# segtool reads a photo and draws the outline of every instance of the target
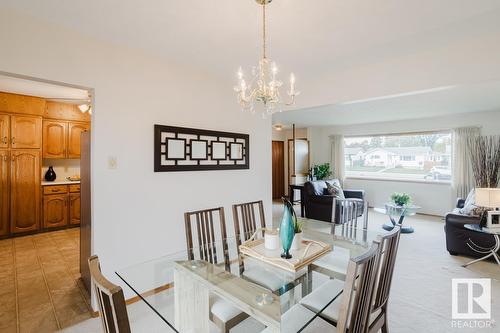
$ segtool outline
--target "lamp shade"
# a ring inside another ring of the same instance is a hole
[[[478,206],[492,208],[496,208],[500,207],[500,188],[476,188],[475,193],[475,204]]]

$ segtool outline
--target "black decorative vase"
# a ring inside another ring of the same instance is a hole
[[[56,179],[56,175],[55,171],[54,171],[52,166],[49,166],[49,167],[46,173],[45,172],[45,177],[44,177],[46,181],[54,181]]]

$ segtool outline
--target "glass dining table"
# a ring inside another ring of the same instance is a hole
[[[330,245],[331,251],[318,258],[306,266],[297,271],[286,270],[253,257],[239,253],[236,238],[214,241],[208,257],[206,247],[194,245],[192,249],[167,255],[118,270],[116,274],[161,320],[165,325],[165,332],[191,332],[208,333],[210,329],[211,308],[219,299],[231,311],[243,312],[258,322],[261,328],[266,328],[266,332],[285,332],[283,322],[292,319],[286,314],[305,297],[314,292],[320,286],[331,279],[345,280],[349,260],[366,252],[371,244],[381,232],[367,231],[310,219],[298,218],[302,221],[303,239],[315,241]],[[323,295],[319,309],[309,309],[301,312],[302,317],[296,331],[300,331],[308,326],[329,305],[342,295],[340,291],[329,295]],[[273,225],[279,225],[279,221],[274,221]],[[202,256],[211,260],[201,260]]]

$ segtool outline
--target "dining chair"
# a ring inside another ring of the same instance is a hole
[[[363,333],[367,332],[368,328],[368,321],[371,308],[370,306],[373,295],[373,290],[376,279],[378,264],[380,256],[380,245],[374,242],[367,252],[349,261],[348,268],[347,277],[342,289],[338,290],[334,293],[323,295],[323,306],[317,310],[310,310],[301,303],[295,305],[288,311],[283,314],[281,321],[283,326],[281,332],[309,332],[313,333],[328,332],[335,332],[344,333],[348,332]],[[339,313],[338,320],[335,326],[319,316],[315,316],[333,299],[339,303]],[[262,332],[270,332],[272,331],[268,328]]]
[[[331,233],[337,236],[352,240],[358,240],[359,235],[362,241],[366,242],[367,238],[367,234],[366,230],[367,224],[366,220],[367,214],[366,208],[367,206],[367,202],[361,202],[357,200],[345,199],[336,199],[332,207],[332,216]],[[325,272],[339,279],[344,280],[347,272],[347,265],[349,261],[347,259],[349,254],[346,252],[344,256],[337,252],[330,252],[313,263],[312,269],[319,272]],[[360,217],[357,216],[361,205],[365,210],[362,217],[363,221],[363,228],[359,228]],[[334,218],[338,215],[338,219]]]
[[[224,208],[219,207],[210,209],[187,212],[184,214],[185,220],[185,227],[188,259],[193,260],[199,258],[212,264],[217,265],[222,260],[224,264],[225,270],[230,271],[230,262],[226,228]],[[210,320],[213,322],[225,333],[249,316],[227,301],[212,294],[210,300]],[[193,240],[193,232],[196,232],[196,246]],[[219,221],[219,230],[217,230],[217,218]]]
[[[367,332],[378,332],[381,328],[382,332],[387,332],[387,305],[398,248],[400,233],[400,227],[396,226],[390,233],[379,237],[373,243],[378,245],[380,258],[376,272],[377,276],[373,290],[372,300],[370,308],[369,326]],[[300,301],[302,305],[313,311],[320,311],[330,295],[334,295],[345,289],[345,283],[337,279],[333,279],[325,283]],[[332,323],[338,323],[340,316],[341,302],[336,300],[320,313],[322,318]]]
[[[249,239],[258,230],[257,223],[257,219],[259,222],[259,228],[264,228],[266,227],[264,211],[263,202],[262,200],[258,201],[236,204],[232,205],[233,219],[237,246],[241,245],[241,243]]]
[[[94,255],[88,258],[88,262],[91,278],[98,304],[103,329],[105,333],[131,333],[130,327],[123,290],[120,286],[115,285],[109,281],[102,275],[98,256]]]
[[[264,211],[263,200],[236,204],[232,206],[234,229],[238,254],[238,258],[239,268],[241,276],[250,280],[272,291],[277,290],[282,287],[284,283],[283,278],[274,273],[273,271],[259,265],[252,265],[251,261],[246,262],[246,267],[239,250],[240,245],[251,238],[258,230],[266,228],[265,216]],[[263,230],[259,235],[263,238]]]

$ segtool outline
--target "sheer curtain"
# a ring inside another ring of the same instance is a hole
[[[330,137],[331,151],[331,155],[330,164],[333,172],[333,176],[338,179],[342,185],[345,177],[345,168],[344,145],[344,135],[331,135]]]
[[[453,142],[453,161],[452,165],[453,169],[453,177],[452,186],[457,198],[466,198],[470,190],[475,187],[475,182],[470,159],[471,153],[466,142],[472,137],[480,135],[480,129],[477,127],[465,127],[463,128],[458,128],[454,129],[452,138]]]

